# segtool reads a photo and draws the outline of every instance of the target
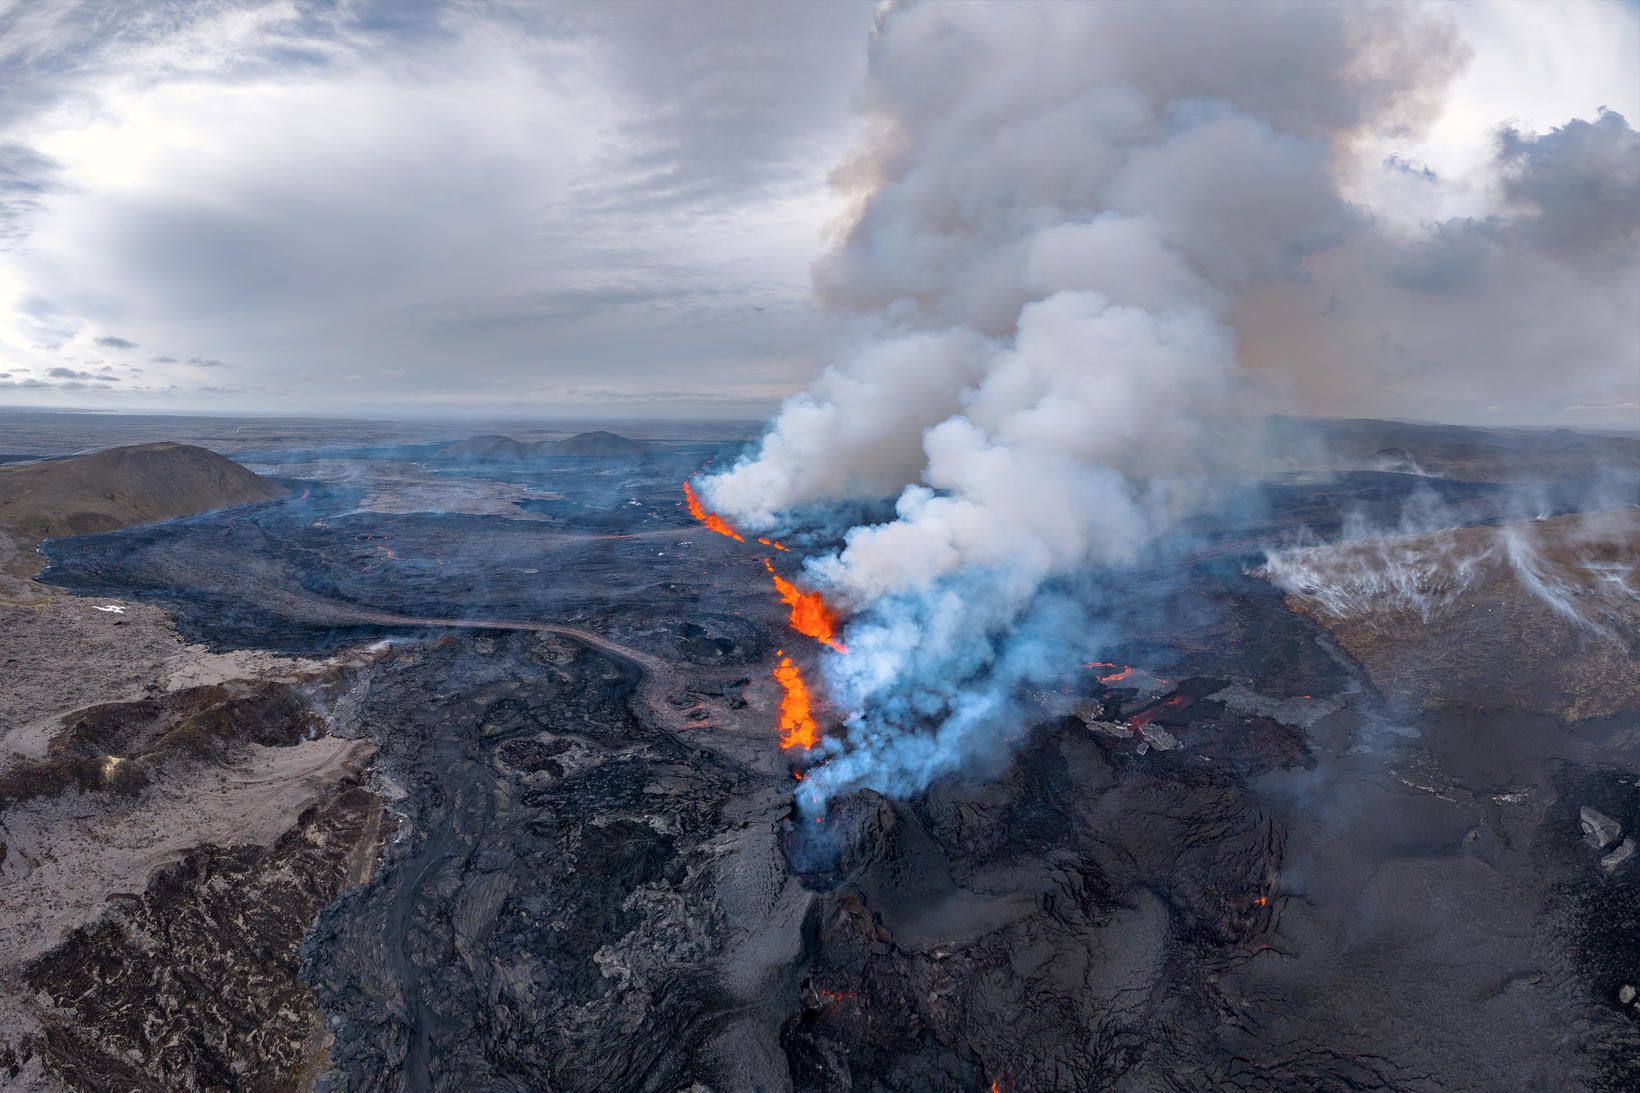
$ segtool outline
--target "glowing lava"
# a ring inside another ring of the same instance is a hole
[[[739,542],[745,542],[744,538],[715,513],[706,511],[689,483],[685,481],[682,486],[690,516],[710,530]]]
[[[1192,700],[1189,696],[1177,693],[1167,697],[1160,702],[1129,717],[1129,723],[1135,729],[1139,729],[1150,724],[1165,714],[1185,708],[1192,704]]]
[[[822,642],[841,654],[848,650],[836,635],[837,619],[818,592],[802,592],[776,573],[771,562],[765,558],[764,563],[783,602],[791,608],[789,624],[793,630]]]
[[[813,705],[809,690],[796,663],[781,650],[776,654],[780,659],[773,669],[773,676],[783,690],[780,715],[780,745],[782,749],[800,748],[809,749],[819,742],[820,731],[813,714]],[[819,593],[802,591],[775,572],[771,561],[765,557],[764,563],[782,600],[790,609],[789,625],[796,631],[819,641],[842,653],[848,651],[837,635],[837,620]],[[689,482],[685,481],[682,486],[688,510],[692,518],[710,530],[739,542],[745,542],[745,538],[715,513],[707,511]],[[761,536],[756,542],[779,551],[787,551],[786,545]],[[793,779],[801,782],[802,772],[793,771]]]
[[[781,749],[789,749],[794,747],[811,748],[819,741],[819,729],[813,716],[810,694],[798,668],[791,658],[784,655],[783,650],[776,650],[780,660],[773,670],[773,675],[784,691],[780,712]]]

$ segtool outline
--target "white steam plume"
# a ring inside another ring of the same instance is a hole
[[[1046,583],[1088,567],[1130,563],[1196,505],[1216,464],[1202,421],[1223,411],[1239,386],[1232,309],[1250,287],[1303,277],[1305,256],[1341,241],[1362,219],[1340,195],[1334,167],[1352,134],[1412,121],[1456,63],[1451,33],[1415,8],[1310,4],[1109,5],[917,5],[887,9],[871,44],[865,140],[837,179],[859,190],[858,217],[844,242],[816,267],[816,287],[831,305],[876,314],[883,336],[785,405],[756,453],[702,485],[712,506],[753,527],[817,501],[899,494],[893,522],[852,528],[840,553],[811,563],[811,574],[855,612],[848,629],[849,654],[826,659],[827,690],[847,715],[846,736],[803,784],[814,801],[863,785],[904,794],[996,745],[1016,684],[1062,670],[1066,638],[1084,627],[1067,600],[1043,592]]]

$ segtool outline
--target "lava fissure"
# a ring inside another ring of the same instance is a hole
[[[683,487],[687,507],[691,517],[710,530],[739,542],[745,542],[744,537],[722,519],[718,514],[706,510],[689,483],[685,480]]]
[[[811,696],[800,670],[793,660],[778,649],[776,655],[780,658],[773,670],[773,677],[783,690],[780,715],[781,749],[800,747],[807,750],[819,742],[819,728],[814,716]]]
[[[783,651],[776,651],[780,659],[771,672],[783,691],[780,717],[781,749],[811,748],[820,740],[820,731],[813,714],[813,700],[799,668]],[[818,641],[839,653],[847,653],[847,648],[838,636],[838,623],[835,615],[818,592],[804,592],[778,574],[769,558],[762,560],[782,601],[790,608],[789,625],[795,631]],[[714,513],[707,510],[686,480],[682,485],[690,516],[709,529],[741,543],[746,539]],[[758,543],[782,552],[789,548],[767,537],[758,537]]]
[[[813,638],[840,653],[847,653],[847,647],[837,635],[838,625],[835,615],[818,592],[803,592],[776,572],[770,560],[764,558],[764,563],[782,600],[790,609],[789,625],[795,631]]]

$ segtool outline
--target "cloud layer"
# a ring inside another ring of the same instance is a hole
[[[1367,4],[1338,32],[1327,4],[1183,7],[1166,40],[1152,33],[1143,5],[1112,5],[1093,40],[1077,7],[1012,19],[1007,4],[982,13],[1003,52],[1042,51],[1041,87],[992,89],[1017,115],[958,165],[941,156],[982,126],[991,73],[938,33],[897,43],[865,83],[872,4],[438,4],[257,2],[125,5],[0,2],[0,369],[51,388],[50,367],[121,370],[122,390],[78,399],[88,404],[447,412],[580,408],[751,415],[775,404],[880,320],[934,330],[946,321],[997,338],[1047,286],[1113,282],[1113,263],[1139,263],[1134,282],[1186,293],[1167,277],[1259,279],[1228,316],[1247,366],[1304,410],[1622,425],[1640,400],[1610,333],[1633,279],[1629,127],[1640,114],[1640,12],[1626,5],[1567,3],[1547,22],[1522,4],[1433,2],[1415,9],[1446,24],[1442,49],[1394,32],[1394,10]],[[1250,118],[1287,142],[1257,167],[1308,230],[1253,248],[1269,209],[1221,207],[1174,184],[1181,175],[1212,176]],[[921,128],[916,148],[851,138],[890,99],[916,112],[918,86],[951,86],[948,70],[979,82],[971,116]],[[1056,163],[1062,141],[1110,150],[1161,101],[1194,136],[1129,163],[1082,161],[1087,176],[1068,177]],[[1196,269],[1162,268],[1133,223],[1156,191],[1196,206],[1156,210],[1181,230],[1202,231]],[[913,209],[919,159],[953,170],[939,208]],[[849,222],[869,194],[868,219],[809,274],[827,225]],[[1109,101],[1081,98],[1063,42],[1076,42]],[[1070,218],[1053,231],[1024,233],[1019,218],[1054,217],[1089,200],[1112,219]],[[1549,356],[1572,367],[1555,393],[1528,392],[1532,364]],[[889,246],[901,211],[950,221]],[[1471,363],[1485,359],[1511,380],[1478,401]],[[1327,156],[1336,191],[1306,190],[1307,157]],[[1021,191],[991,218],[982,203],[1004,177]],[[1334,355],[1348,367],[1298,373],[1292,359]],[[1430,66],[1411,87],[1402,77],[1410,50]],[[1007,240],[984,265],[960,254]],[[1190,112],[1215,108],[1225,115],[1206,127]]]
[[[146,365],[145,394],[181,398],[208,383],[261,406],[551,410],[611,397],[639,409],[652,391],[678,392],[678,368],[691,376],[684,412],[761,407],[812,372],[822,337],[806,271],[833,202],[819,165],[838,156],[853,124],[845,107],[862,65],[869,5],[812,5],[782,13],[744,6],[604,5],[202,5],[185,8],[21,5],[0,15],[0,79],[8,88],[0,129],[0,350],[12,371],[110,361]]]

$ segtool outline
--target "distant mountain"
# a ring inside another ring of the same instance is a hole
[[[537,445],[524,443],[503,435],[484,435],[445,445],[439,449],[441,454],[457,458],[477,460],[520,460],[529,458],[536,453]]]
[[[648,445],[608,431],[594,431],[579,434],[557,442],[549,442],[558,455],[621,456],[641,454],[648,450]]]
[[[610,458],[637,456],[648,451],[648,445],[608,431],[594,431],[575,435],[562,440],[527,443],[503,435],[484,435],[448,444],[439,449],[441,456],[478,461],[515,461],[548,456],[580,456]]]
[[[0,469],[0,526],[29,539],[100,532],[227,507],[283,498],[288,491],[219,454],[200,447],[166,442],[113,448],[85,455]]]
[[[1429,423],[1354,419],[1303,419],[1275,416],[1266,419],[1266,436],[1278,449],[1302,450],[1306,440],[1331,457],[1336,465],[1391,469],[1413,464],[1424,473],[1471,481],[1546,481],[1615,474],[1622,476],[1640,476],[1640,436],[1576,431],[1568,429],[1487,428]]]

